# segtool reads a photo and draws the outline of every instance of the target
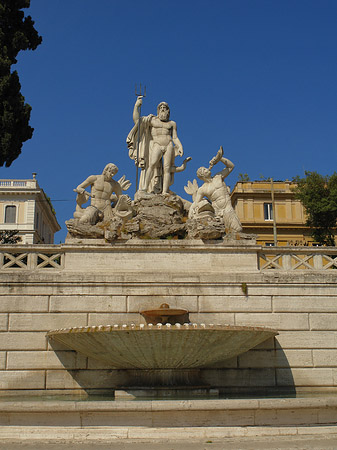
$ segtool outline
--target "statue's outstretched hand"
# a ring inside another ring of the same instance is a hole
[[[138,96],[135,104],[136,107],[140,107],[142,104],[142,98],[143,98],[142,96]]]

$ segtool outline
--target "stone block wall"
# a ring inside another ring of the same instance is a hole
[[[203,371],[203,380],[225,392],[243,391],[310,390],[335,390],[337,386],[337,270],[282,272],[274,270],[264,272],[255,267],[250,271],[226,267],[226,253],[216,255],[216,268],[211,263],[198,273],[190,265],[177,272],[174,264],[167,266],[166,272],[158,271],[143,248],[143,266],[135,271],[121,272],[115,264],[116,258],[113,251],[105,252],[105,271],[87,271],[88,263],[72,265],[66,251],[62,267],[39,269],[12,268],[0,271],[0,389],[2,393],[20,390],[106,390],[113,389],[125,383],[125,373],[58,345],[51,346],[45,336],[48,330],[78,326],[130,323],[142,323],[140,309],[157,307],[165,301],[172,307],[181,307],[189,310],[191,322],[272,327],[280,331],[278,336],[235,358]],[[82,260],[94,259],[91,249],[82,249]],[[197,264],[201,268],[204,254],[200,252]],[[132,254],[123,255],[132,267]],[[223,272],[219,265],[223,257]],[[237,257],[237,265],[244,256]]]

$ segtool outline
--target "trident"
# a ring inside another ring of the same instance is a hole
[[[136,176],[136,193],[138,190],[138,179],[139,161],[139,157],[140,137],[140,130],[141,110],[141,104],[138,108],[139,115],[138,124],[138,130],[137,149],[137,153]],[[144,86],[142,94],[142,86],[140,83],[139,92],[138,94],[137,89],[137,83],[135,86],[135,94],[138,99],[139,95],[141,97],[146,97],[146,86]]]

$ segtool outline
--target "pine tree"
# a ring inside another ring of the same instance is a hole
[[[33,19],[29,16],[25,17],[21,9],[30,7],[30,0],[0,0],[0,166],[9,167],[14,160],[20,155],[23,142],[31,138],[34,130],[29,125],[31,106],[25,103],[25,99],[20,92],[21,88],[17,71],[11,70],[13,64],[16,64],[18,53],[22,50],[35,50],[42,40],[35,29]]]

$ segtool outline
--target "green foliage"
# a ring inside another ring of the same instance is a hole
[[[242,292],[243,292],[246,297],[248,293],[248,287],[246,283],[244,281],[242,284],[241,282],[241,286]]]
[[[265,177],[262,173],[261,175],[260,173],[259,178],[261,181],[265,181],[269,182],[271,181],[271,177]]]
[[[304,207],[307,215],[307,225],[311,228],[313,240],[323,245],[335,246],[334,233],[334,229],[337,224],[337,174],[336,172],[329,176],[323,176],[315,172],[305,172],[305,178],[296,177],[292,180],[297,183],[297,187],[294,189],[296,197],[300,200]]]
[[[54,208],[51,200],[50,197],[45,194],[46,199],[49,205],[54,216],[56,217],[56,212]]]
[[[0,231],[0,244],[15,244],[21,241],[21,237],[16,235],[18,232],[18,230],[3,230],[5,231]]]
[[[239,173],[238,180],[240,182],[249,182],[250,180],[250,178],[247,173],[241,174],[243,173]]]
[[[31,107],[26,102],[20,91],[21,87],[18,75],[16,71],[11,72],[11,66],[17,62],[17,55],[22,50],[35,50],[42,40],[33,26],[34,24],[30,16],[24,18],[24,13],[21,9],[30,7],[30,0],[0,0],[0,166],[9,167],[14,160],[21,154],[22,143],[31,138],[34,130],[29,125]]]

